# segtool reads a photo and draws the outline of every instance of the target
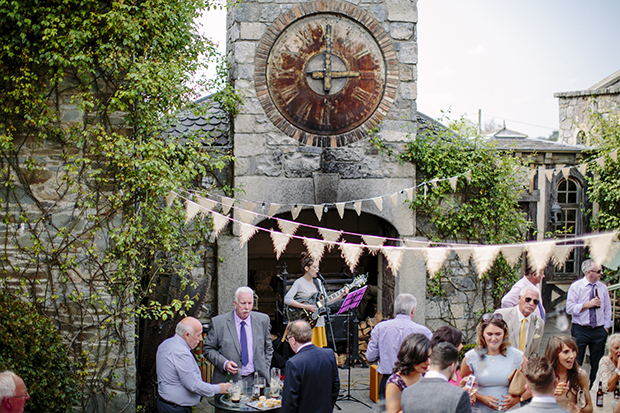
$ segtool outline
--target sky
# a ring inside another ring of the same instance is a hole
[[[418,0],[418,111],[437,119],[443,112],[450,111],[450,117],[457,118],[463,115],[476,122],[481,109],[483,127],[492,121],[501,126],[504,120],[507,128],[527,134],[532,137],[546,137],[559,128],[558,99],[553,97],[554,93],[586,89],[620,69],[620,23],[620,0]],[[218,43],[223,53],[225,49],[225,12],[210,12],[205,16],[204,33]]]

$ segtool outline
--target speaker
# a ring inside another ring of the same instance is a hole
[[[347,315],[332,315],[330,316],[332,328],[333,328],[334,338],[337,343],[342,341],[346,342],[347,338]],[[358,337],[358,322],[351,316],[351,324],[350,328],[351,340],[353,340]],[[330,328],[326,324],[326,330],[328,338],[328,343],[331,343],[331,332]]]

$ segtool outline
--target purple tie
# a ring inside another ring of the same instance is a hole
[[[595,328],[597,325],[596,309],[594,308],[590,308],[589,311],[590,323],[590,327]],[[596,297],[595,292],[595,284],[588,284],[592,287],[591,290],[590,299],[594,299]]]
[[[241,360],[243,365],[247,365],[249,360],[248,359],[247,338],[245,329],[245,325],[246,325],[245,321],[241,321],[240,336],[241,356]]]

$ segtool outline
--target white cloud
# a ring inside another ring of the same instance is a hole
[[[483,45],[479,45],[469,50],[468,53],[474,55],[480,55],[484,53],[485,51],[485,49]]]

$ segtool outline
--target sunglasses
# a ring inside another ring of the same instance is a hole
[[[538,305],[540,301],[538,299],[534,299],[530,297],[525,297],[525,302],[528,303],[532,301],[533,301],[535,305]]]
[[[501,314],[497,313],[487,313],[482,316],[482,321],[486,323],[489,322],[494,319],[499,321],[503,321],[503,317]]]

